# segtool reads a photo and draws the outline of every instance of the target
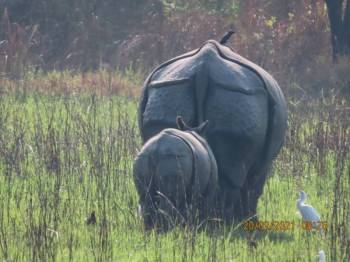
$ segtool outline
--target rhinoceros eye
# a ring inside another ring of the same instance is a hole
[[[174,85],[184,84],[185,83],[191,81],[191,79],[187,78],[183,78],[179,79],[174,79],[158,81],[157,80],[150,82],[151,83],[147,86],[150,88],[157,88],[169,86]]]

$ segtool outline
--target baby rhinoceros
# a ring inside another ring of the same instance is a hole
[[[208,123],[208,120],[195,128],[191,128],[186,125],[181,117],[177,117],[177,124],[179,129],[169,128],[162,131],[147,141],[136,158],[134,164],[134,180],[139,196],[141,212],[144,222],[146,228],[161,227],[165,228],[169,225],[174,222],[186,223],[194,218],[203,218],[207,216],[209,206],[213,204],[216,187],[218,178],[216,162],[213,154],[207,142],[203,137]]]

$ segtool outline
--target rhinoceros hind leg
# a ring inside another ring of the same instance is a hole
[[[243,219],[248,219],[256,221],[258,220],[257,210],[258,200],[262,194],[265,183],[266,182],[267,170],[263,170],[265,171],[262,171],[252,179],[251,172],[249,175],[248,173],[248,178],[245,184],[241,193],[243,201],[242,209],[241,213]]]
[[[225,179],[221,177],[219,181],[219,189],[216,198],[217,203],[216,206],[215,215],[219,217],[221,219],[226,223],[230,223],[234,222],[237,217],[237,206],[240,201],[240,190],[238,187],[234,187]]]
[[[143,219],[143,222],[145,230],[150,230],[154,228],[156,223],[156,212],[155,204],[152,199],[150,195],[149,195],[144,198],[144,199],[140,201],[140,212]]]

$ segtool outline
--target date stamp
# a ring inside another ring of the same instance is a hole
[[[328,229],[328,223],[326,221],[314,222],[308,221],[305,221],[301,222],[301,229],[307,231],[317,230],[318,231],[327,231]]]
[[[328,227],[328,226],[327,222],[323,221],[319,222],[303,221],[301,223],[297,223],[294,221],[248,221],[244,222],[243,227],[245,231],[264,231],[283,232],[293,230],[297,227],[305,231],[320,230],[327,231]]]

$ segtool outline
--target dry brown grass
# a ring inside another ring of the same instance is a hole
[[[78,74],[66,71],[62,72],[55,71],[44,74],[27,75],[23,80],[15,80],[8,78],[0,78],[0,86],[3,92],[14,90],[20,88],[26,91],[37,91],[49,94],[50,93],[89,93],[87,94],[93,93],[101,95],[119,95],[131,97],[135,97],[138,96],[140,89],[138,80],[134,81],[124,76],[119,71],[112,71],[101,70],[97,72],[80,73]]]

